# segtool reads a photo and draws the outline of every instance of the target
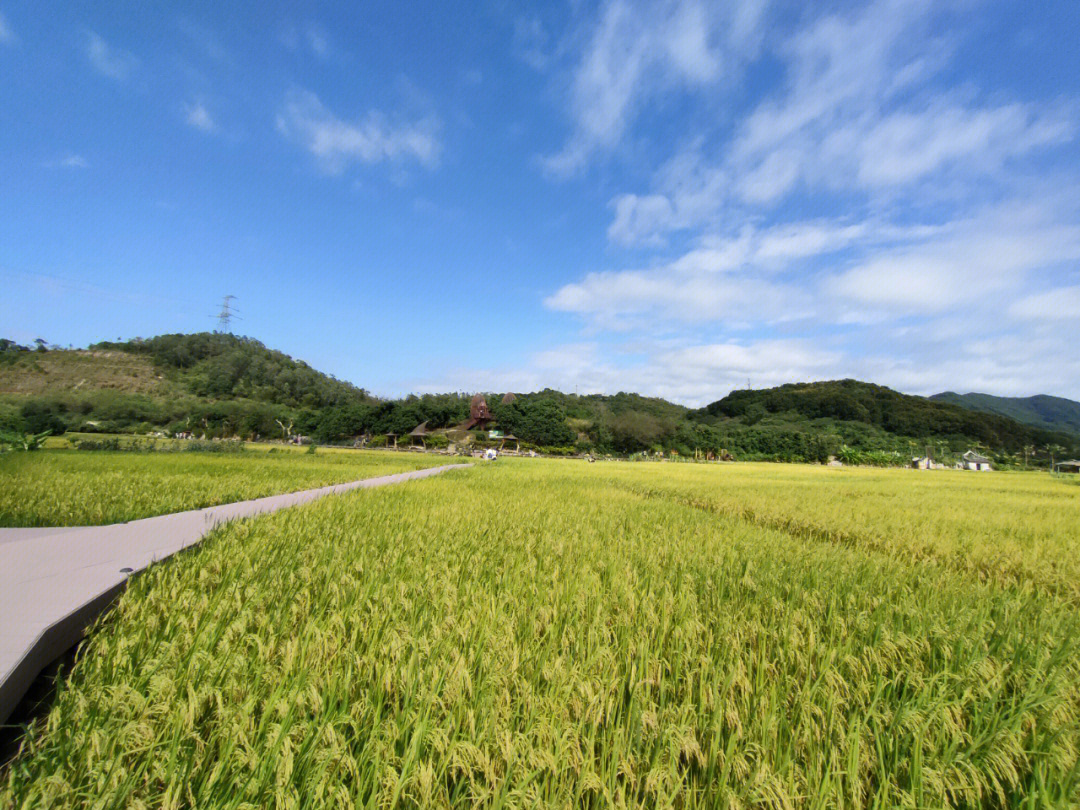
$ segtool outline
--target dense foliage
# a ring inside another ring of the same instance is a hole
[[[280,352],[268,349],[256,339],[220,333],[164,335],[148,339],[137,339],[121,343],[103,342],[91,346],[91,350],[120,350],[150,356],[159,367],[175,372],[183,371],[182,378],[192,394],[213,399],[241,398],[294,407],[322,408],[370,399],[364,390],[324,374]]]
[[[1026,445],[1043,446],[1053,444],[1074,446],[1078,437],[1032,427],[1002,416],[976,412],[948,403],[902,394],[885,387],[849,379],[837,381],[791,384],[764,390],[736,390],[724,398],[707,406],[698,414],[704,421],[737,418],[744,424],[754,424],[769,415],[792,413],[805,420],[832,420],[838,423],[854,423],[877,428],[889,434],[920,439],[961,439],[1012,452],[1021,451]]]

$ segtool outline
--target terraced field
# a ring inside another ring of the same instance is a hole
[[[944,476],[772,466],[617,465],[531,460],[505,460],[398,488],[357,492],[219,529],[201,545],[135,578],[116,609],[96,627],[46,719],[27,733],[20,757],[0,776],[0,807],[206,807],[1067,807],[1080,802],[1080,614],[1067,579],[1076,555],[1059,522],[1076,513],[1079,491],[1042,475]],[[1031,560],[1016,566],[1012,547],[1027,549]]]

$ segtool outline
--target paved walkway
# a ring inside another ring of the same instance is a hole
[[[200,541],[212,528],[234,519],[248,517],[312,501],[324,495],[424,478],[451,469],[468,468],[469,464],[453,464],[319,488],[105,526],[14,529],[0,529],[0,725],[6,721],[39,672],[77,643],[89,625],[123,589],[127,576]]]

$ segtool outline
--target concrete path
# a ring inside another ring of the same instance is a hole
[[[129,575],[200,541],[211,529],[223,523],[313,501],[325,495],[419,479],[472,465],[453,464],[319,488],[105,526],[16,529],[0,529],[0,724],[4,723],[39,673],[80,640],[89,625],[121,591]]]

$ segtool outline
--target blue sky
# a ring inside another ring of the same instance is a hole
[[[701,405],[737,387],[852,376],[915,393],[976,390],[1009,395],[1048,393],[1080,398],[1080,82],[1076,71],[1080,7],[1074,0],[1031,3],[973,0],[802,3],[759,0],[539,4],[449,3],[273,4],[18,3],[0,0],[0,335],[80,346],[102,339],[210,329],[222,295],[237,295],[241,332],[382,395],[447,390],[632,390]]]

